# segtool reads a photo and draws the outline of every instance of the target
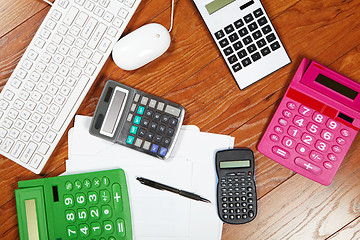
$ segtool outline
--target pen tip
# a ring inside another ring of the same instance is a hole
[[[207,203],[211,203],[211,201],[203,198],[203,199],[200,200]]]

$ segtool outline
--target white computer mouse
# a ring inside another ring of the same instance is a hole
[[[159,24],[155,23],[150,23],[139,28],[120,39],[114,46],[112,53],[112,57],[116,65],[121,68],[125,70],[134,70],[143,66],[152,61],[160,56],[169,48],[171,40],[170,35],[167,29],[163,26]]]

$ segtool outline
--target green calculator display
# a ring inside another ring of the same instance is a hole
[[[132,239],[132,230],[130,206],[125,174],[121,168],[115,170],[111,170],[55,177],[24,181],[18,183],[19,189],[15,190],[17,213],[18,217],[20,240],[57,240],[76,239],[99,240],[128,240]]]

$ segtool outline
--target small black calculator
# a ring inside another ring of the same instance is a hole
[[[124,85],[114,81],[109,80],[106,84],[100,98],[91,123],[90,130],[91,134],[102,138],[125,146],[153,156],[161,159],[165,159],[169,157],[178,136],[183,120],[185,112],[184,108],[180,105]]]
[[[217,201],[218,215],[223,222],[231,224],[243,224],[251,221],[256,217],[257,211],[257,200],[254,169],[254,156],[252,150],[245,148],[241,148],[237,149],[233,149],[218,151],[216,154],[216,170],[218,178],[217,189]]]

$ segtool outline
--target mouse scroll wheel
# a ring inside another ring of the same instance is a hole
[[[157,38],[160,38],[160,34],[155,34],[156,39]]]

